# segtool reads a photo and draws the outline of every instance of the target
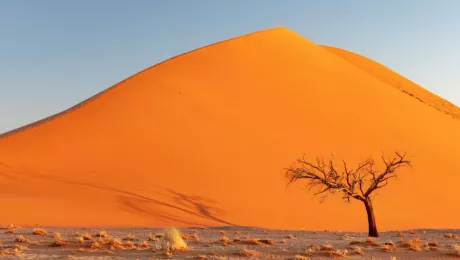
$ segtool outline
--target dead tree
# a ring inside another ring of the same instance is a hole
[[[395,151],[395,155],[389,158],[381,157],[385,167],[380,171],[375,170],[375,162],[371,157],[359,163],[356,169],[349,169],[345,161],[343,161],[343,168],[339,171],[334,164],[332,156],[327,164],[323,158],[317,157],[316,163],[307,162],[304,158],[297,160],[295,166],[286,169],[286,178],[289,184],[305,178],[310,189],[315,187],[320,189],[313,195],[318,196],[322,196],[322,201],[330,195],[338,192],[342,194],[345,202],[349,202],[352,198],[363,202],[366,209],[369,229],[369,236],[374,237],[379,237],[372,203],[373,193],[377,190],[387,186],[389,180],[397,177],[396,170],[402,167],[411,165],[410,161],[406,159],[406,155]]]

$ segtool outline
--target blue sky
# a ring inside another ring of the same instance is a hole
[[[393,0],[379,1],[357,0],[319,0],[315,1],[303,0],[276,1],[266,0],[196,0],[192,1],[184,0],[80,0],[76,1],[44,0],[39,1],[5,0],[0,3],[0,133],[10,130],[61,111],[105,89],[142,69],[179,54],[221,40],[280,25],[284,26],[319,44],[331,45],[351,50],[378,61],[435,93],[460,106],[460,39],[460,0]]]

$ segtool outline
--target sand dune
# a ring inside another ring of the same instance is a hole
[[[32,224],[70,226],[144,226],[243,225],[287,229],[334,229],[363,231],[367,229],[366,216],[362,204],[342,204],[339,196],[320,204],[301,184],[286,188],[282,170],[304,153],[311,158],[332,153],[353,163],[371,154],[379,156],[381,151],[391,152],[395,149],[406,151],[414,163],[414,167],[401,172],[399,179],[390,184],[375,200],[376,216],[380,229],[413,228],[458,228],[458,193],[456,187],[460,177],[460,125],[457,108],[382,66],[361,56],[328,47],[322,47],[285,28],[280,27],[228,40],[187,53],[153,66],[121,82],[104,92],[75,107],[48,119],[0,136],[0,223]]]

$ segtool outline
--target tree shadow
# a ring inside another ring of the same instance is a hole
[[[169,199],[176,203],[170,203],[157,199],[126,190],[101,184],[97,184],[88,182],[70,180],[65,178],[47,174],[40,173],[35,171],[21,171],[20,174],[22,175],[26,174],[32,177],[42,179],[69,184],[89,187],[106,191],[118,194],[118,202],[127,209],[135,213],[144,215],[158,219],[167,222],[178,222],[186,224],[198,224],[185,220],[186,217],[193,217],[218,223],[233,226],[239,226],[222,218],[223,210],[210,204],[216,204],[213,200],[208,199],[198,196],[190,196],[168,189],[166,195]],[[174,215],[166,213],[165,209],[176,211],[178,213]],[[30,178],[23,178],[18,180],[28,182]],[[19,173],[10,166],[8,165],[9,169]]]

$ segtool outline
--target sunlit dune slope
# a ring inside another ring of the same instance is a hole
[[[280,27],[228,40],[184,54],[149,68],[123,81],[97,96],[56,116],[0,137],[0,223],[36,224],[70,226],[135,226],[246,225],[288,229],[320,229],[367,230],[364,206],[358,203],[342,204],[339,195],[321,204],[300,184],[286,188],[283,169],[305,153],[307,158],[334,153],[337,159],[346,159],[351,165],[371,154],[378,158],[382,151],[389,153],[397,149],[408,153],[414,164],[414,168],[401,171],[400,177],[379,194],[373,201],[380,229],[413,228],[447,228],[458,227],[459,210],[457,185],[460,179],[460,122],[404,93],[325,48],[318,46],[288,29]]]
[[[375,77],[385,83],[400,90],[401,91],[432,107],[457,119],[460,120],[460,108],[440,97],[430,92],[404,77],[398,74],[379,63],[358,54],[335,47],[321,46],[346,60],[361,69],[365,72]]]

